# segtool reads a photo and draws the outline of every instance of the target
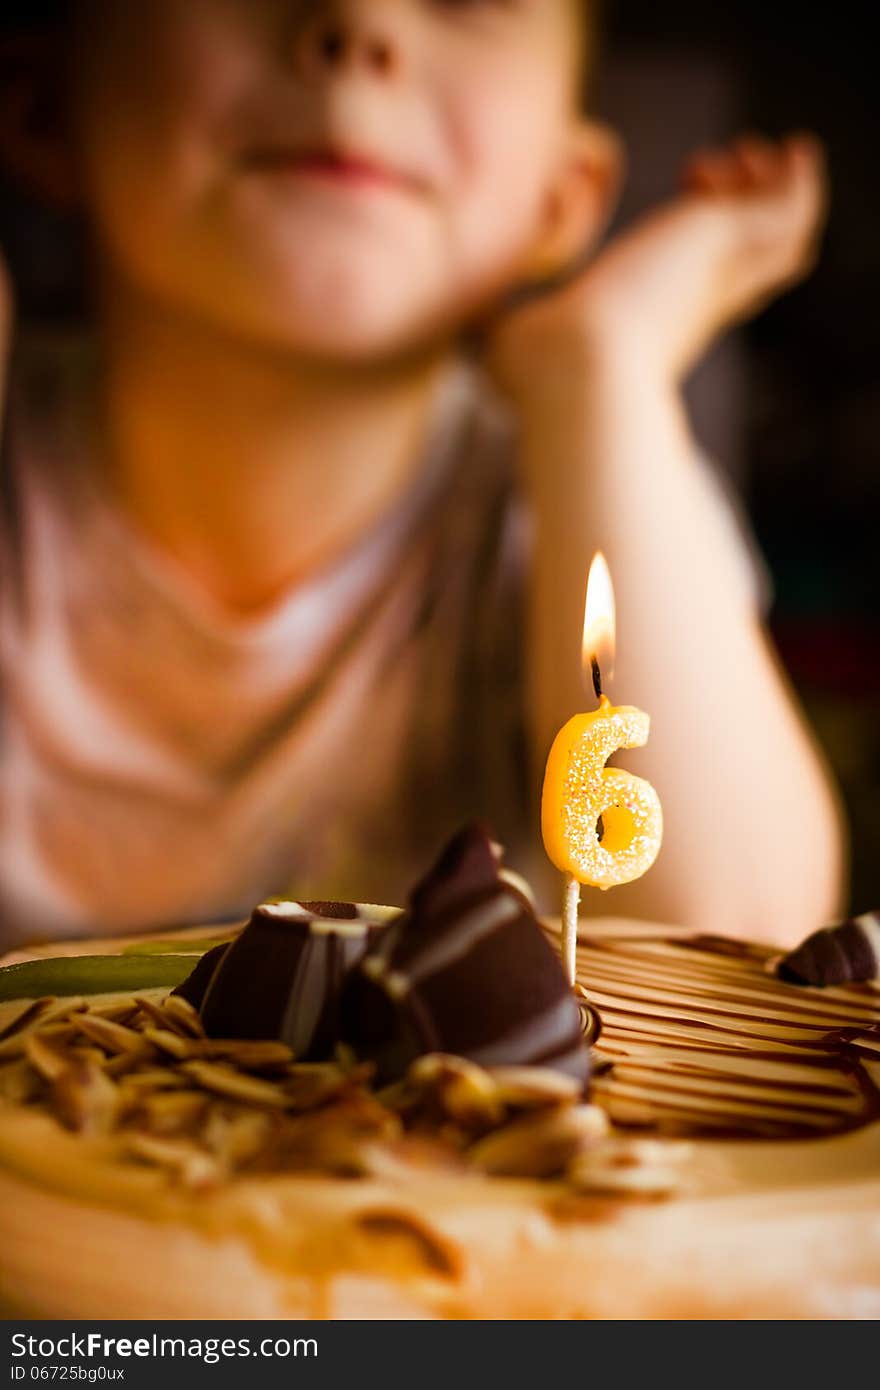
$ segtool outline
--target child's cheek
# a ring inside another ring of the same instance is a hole
[[[141,170],[143,194],[164,178],[173,197],[175,183],[202,165],[224,161],[234,150],[235,118],[248,92],[259,85],[259,53],[246,26],[236,22],[233,7],[204,5],[197,0],[175,5],[160,0],[142,7],[141,23],[131,24],[132,5],[123,4],[109,11],[107,27],[101,39],[86,56],[80,70],[78,90],[79,129],[84,158],[107,172]]]
[[[457,220],[465,248],[481,260],[508,265],[520,262],[525,248],[537,238],[558,147],[558,128],[539,99],[532,100],[527,89],[523,100],[512,102],[506,82],[498,86],[476,83],[463,95],[457,107],[454,131],[457,177]]]

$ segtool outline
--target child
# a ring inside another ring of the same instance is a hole
[[[96,329],[90,353],[21,347],[10,425],[0,601],[0,879],[7,941],[237,915],[271,892],[395,901],[448,832],[470,815],[489,817],[520,868],[541,874],[535,803],[549,741],[573,710],[586,708],[579,654],[585,575],[594,550],[604,548],[616,583],[620,648],[612,695],[652,712],[652,741],[626,763],[661,793],[668,831],[653,872],[594,908],[791,943],[838,906],[843,838],[830,786],[767,644],[745,551],[688,433],[678,386],[712,338],[808,271],[824,215],[823,159],[814,139],[746,140],[692,159],[679,194],[560,287],[557,274],[601,234],[620,178],[621,152],[612,134],[583,116],[578,99],[591,38],[578,0],[78,0],[62,37],[66,81],[49,82],[48,33],[5,96],[1,157],[45,196],[80,213],[92,244]],[[480,340],[487,375],[463,364],[464,337]],[[558,287],[533,298],[512,292],[542,278]],[[542,903],[554,908],[555,877],[547,874]]]

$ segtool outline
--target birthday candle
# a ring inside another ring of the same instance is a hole
[[[647,714],[632,706],[614,707],[602,691],[603,668],[610,675],[615,637],[614,596],[607,565],[601,553],[594,558],[588,583],[584,630],[584,667],[590,670],[599,705],[596,710],[574,715],[557,734],[548,757],[542,796],[542,831],[545,849],[552,863],[564,875],[563,958],[570,980],[574,983],[578,908],[581,884],[606,889],[637,879],[650,868],[659,852],[663,831],[662,810],[656,791],[647,781],[621,769],[605,767],[608,759],[619,749],[645,746],[651,724]]]

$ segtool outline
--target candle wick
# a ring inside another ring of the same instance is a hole
[[[594,654],[591,658],[591,663],[592,681],[596,697],[601,700],[603,693],[601,672],[597,658]]]

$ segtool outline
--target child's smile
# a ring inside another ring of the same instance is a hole
[[[381,157],[364,152],[328,144],[303,148],[287,147],[283,145],[257,147],[247,154],[243,162],[244,168],[257,174],[293,179],[298,183],[304,180],[314,180],[337,187],[403,192],[415,192],[425,188],[426,180],[392,164]]]

